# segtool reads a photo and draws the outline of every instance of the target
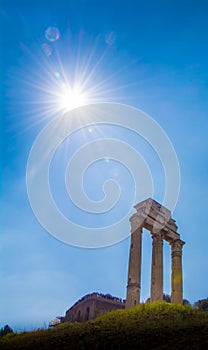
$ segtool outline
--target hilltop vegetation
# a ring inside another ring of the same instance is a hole
[[[29,350],[50,349],[85,349],[89,350],[100,349],[133,349],[153,349],[157,350],[162,349],[192,349],[190,350],[208,349],[208,312],[201,311],[193,309],[189,306],[184,306],[174,305],[162,302],[163,303],[142,304],[130,310],[118,310],[99,317],[92,321],[84,323],[66,323],[52,329],[21,333],[17,334],[13,333],[7,335],[0,339],[0,349],[18,349]]]

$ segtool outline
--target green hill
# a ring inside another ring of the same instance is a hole
[[[0,339],[0,349],[26,349],[30,350],[49,349],[85,349],[89,350],[100,349],[158,349],[192,349],[190,350],[208,349],[208,312],[197,311],[188,306],[182,306],[169,304],[164,303],[142,304],[130,310],[118,310],[99,317],[92,321],[84,323],[65,323],[52,329],[29,332],[9,334]]]

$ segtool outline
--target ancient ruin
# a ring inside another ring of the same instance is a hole
[[[120,298],[107,294],[94,292],[84,296],[79,300],[71,307],[66,311],[65,317],[62,317],[61,322],[84,322],[96,318],[98,315],[106,313],[106,312],[118,309],[125,309],[125,301]]]
[[[171,217],[171,212],[166,208],[154,200],[150,198],[134,206],[137,212],[130,218],[131,228],[131,242],[129,260],[128,279],[126,303],[126,308],[130,308],[140,303],[141,279],[142,238],[142,229],[144,228],[150,231],[152,238],[152,255],[151,278],[151,291],[150,302],[162,300],[163,296],[163,240],[166,240],[171,246],[172,269],[171,278],[171,302],[174,303],[182,304],[183,299],[182,282],[182,248],[185,243],[180,238],[180,236],[177,232],[177,227],[175,221]]]

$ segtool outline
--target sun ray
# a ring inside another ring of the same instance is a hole
[[[115,70],[111,70],[108,63],[113,61],[114,57],[111,54],[112,46],[103,43],[101,36],[98,36],[94,39],[87,37],[87,33],[80,33],[79,38],[75,43],[70,39],[70,45],[66,46],[63,42],[53,47],[51,56],[44,55],[41,44],[37,52],[27,49],[27,61],[26,65],[19,68],[19,71],[13,79],[13,86],[15,86],[14,79],[16,79],[21,87],[16,96],[17,103],[23,105],[22,112],[28,115],[24,122],[30,126],[34,126],[53,118],[57,117],[68,110],[84,105],[92,103],[107,102],[124,102],[129,97],[125,90],[129,90],[130,86],[137,85],[142,82],[136,82],[129,84],[124,84],[123,75],[122,73],[128,69],[128,67],[134,63],[130,62],[126,65],[117,65]],[[138,98],[137,94],[135,96],[131,98]],[[13,91],[11,95],[17,93]]]

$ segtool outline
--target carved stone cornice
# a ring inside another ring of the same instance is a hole
[[[141,226],[152,232],[166,231],[164,239],[170,243],[173,240],[180,239],[180,235],[177,232],[177,226],[174,219],[172,219],[170,210],[165,207],[154,200],[150,198],[146,200],[136,205],[135,204],[136,213],[132,216],[130,220],[131,224],[131,232],[134,232],[137,228]]]

